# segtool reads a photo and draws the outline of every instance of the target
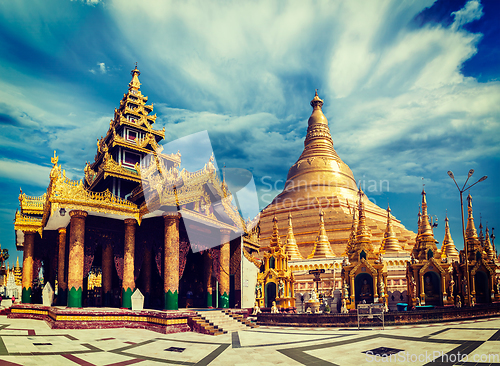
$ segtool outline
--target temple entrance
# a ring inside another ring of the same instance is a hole
[[[490,295],[488,287],[488,278],[487,274],[483,271],[477,271],[474,277],[475,285],[476,299],[476,303],[489,303],[490,301]]]
[[[275,301],[276,297],[276,285],[274,282],[270,282],[266,284],[265,293],[266,303],[266,307],[270,308],[272,305],[273,301]]]
[[[182,277],[179,282],[179,308],[206,308],[206,297],[205,290],[203,287],[204,261],[201,253],[193,253],[190,248],[187,256],[185,268]]]
[[[424,274],[424,289],[425,297],[425,305],[429,305],[442,306],[442,299],[440,287],[440,276],[432,271],[430,271]]]
[[[373,279],[371,275],[367,273],[361,273],[356,276],[355,281],[355,301],[356,305],[359,303],[373,303],[374,301],[373,283]]]

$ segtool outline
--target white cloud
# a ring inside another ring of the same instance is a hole
[[[102,0],[70,0],[73,1],[80,1],[84,3],[85,4],[92,6],[94,6],[102,2]]]
[[[246,168],[253,172],[258,186],[262,177],[269,175],[275,180],[285,178],[287,169],[300,155],[311,109],[308,104],[317,86],[325,102],[324,110],[329,120],[335,147],[344,161],[350,165],[358,179],[391,179],[391,191],[405,192],[421,186],[421,176],[433,176],[457,161],[473,162],[481,157],[495,157],[499,155],[500,86],[498,82],[480,83],[461,74],[462,63],[474,56],[481,35],[468,33],[461,26],[482,16],[482,7],[478,1],[470,1],[456,13],[452,28],[435,25],[415,26],[411,20],[433,2],[370,1],[360,2],[332,1],[311,4],[299,1],[279,4],[265,1],[248,3],[229,2],[224,4],[185,2],[138,2],[130,0],[114,0],[105,8],[122,38],[116,41],[123,46],[122,63],[131,62],[132,55],[143,55],[141,80],[144,94],[157,94],[153,100],[159,128],[166,126],[166,141],[207,129],[217,151],[227,166]],[[94,159],[95,139],[106,132],[111,115],[121,96],[103,106],[98,97],[75,93],[73,101],[67,85],[60,89],[34,81],[29,88],[16,87],[4,82],[0,83],[0,99],[27,113],[46,135],[44,145],[62,152],[73,168],[82,167],[85,159]],[[99,62],[90,72],[97,74],[112,73],[104,62]],[[78,115],[78,120],[69,117],[70,113]]]
[[[454,16],[454,21],[452,25],[452,30],[458,30],[464,25],[473,21],[481,18],[483,14],[482,10],[483,8],[480,2],[476,0],[470,0],[465,4],[464,8],[452,13]]]
[[[103,74],[107,72],[107,70],[106,66],[104,62],[100,62],[96,64],[100,67],[99,68],[100,72]]]
[[[21,184],[26,184],[43,187],[47,187],[49,182],[49,178],[51,167],[39,165],[24,161],[5,159],[0,159],[0,179],[7,179],[11,181],[15,181]]]

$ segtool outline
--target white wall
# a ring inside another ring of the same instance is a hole
[[[257,282],[257,276],[259,269],[251,262],[244,256],[242,256],[241,265],[242,270],[241,303],[241,308],[253,308],[255,301],[255,289]]]

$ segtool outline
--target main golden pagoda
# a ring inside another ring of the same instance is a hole
[[[218,302],[218,307],[238,306],[241,302],[241,243],[251,251],[256,249],[252,232],[248,233],[236,207],[231,204],[232,196],[224,180],[220,181],[212,155],[201,170],[194,172],[179,169],[181,162],[181,153],[165,154],[159,143],[165,136],[165,128],[158,130],[153,128],[156,118],[146,96],[140,90],[139,71],[137,67],[131,72],[132,78],[105,135],[97,140],[97,151],[93,162],[85,165],[83,181],[69,180],[54,151],[49,187],[41,197],[31,197],[22,192],[19,196],[20,208],[16,214],[15,225],[18,249],[23,250],[22,303],[32,302],[33,278],[43,263],[47,279],[54,289],[57,280],[58,288],[57,304],[71,307],[100,306],[131,307],[131,295],[136,288],[144,294],[145,307],[171,309],[187,306],[210,307]],[[213,289],[219,287],[218,299],[212,295]],[[250,234],[242,240],[238,239],[241,234]]]
[[[331,247],[325,254],[329,257],[338,257],[343,255],[351,231],[353,210],[356,206],[358,189],[352,172],[335,151],[327,120],[322,110],[323,102],[316,93],[310,104],[313,110],[308,122],[307,135],[304,142],[304,149],[297,161],[289,170],[284,189],[261,213],[260,228],[261,232],[260,247],[263,249],[269,247],[273,224],[272,220],[275,215],[280,223],[286,223],[289,213],[293,214],[293,231],[298,249],[302,258],[314,258],[317,252],[315,248],[319,225],[318,216],[322,209],[324,216],[324,223],[326,235]],[[387,211],[369,201],[365,203],[366,221],[372,232],[372,244],[378,248],[382,243],[386,226]],[[416,235],[404,227],[399,221],[392,217],[392,226],[397,242],[395,247],[398,251],[407,252],[412,249]]]

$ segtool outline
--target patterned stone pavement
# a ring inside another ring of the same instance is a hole
[[[0,366],[15,365],[80,365],[84,366],[103,365],[183,365],[360,365],[378,364],[382,362],[403,365],[500,365],[500,318],[496,318],[424,325],[413,325],[370,329],[312,328],[261,327],[217,336],[212,336],[189,332],[166,335],[143,329],[51,330],[44,321],[25,319],[9,319],[5,316],[0,316]]]

